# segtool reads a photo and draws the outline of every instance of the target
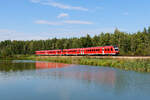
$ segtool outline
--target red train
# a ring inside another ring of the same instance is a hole
[[[36,55],[44,55],[59,56],[74,56],[83,55],[81,56],[88,55],[117,55],[119,54],[119,50],[117,46],[104,46],[102,47],[95,47],[81,48],[67,49],[62,49],[52,50],[48,50],[36,51]]]

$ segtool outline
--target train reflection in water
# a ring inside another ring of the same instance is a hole
[[[57,68],[61,68],[70,66],[70,64],[59,63],[47,62],[36,62],[36,69],[44,69]]]
[[[114,70],[112,70],[105,68],[101,68],[89,66],[85,66],[75,65],[60,63],[44,62],[36,62],[36,69],[49,69],[62,68],[67,67],[66,69],[60,70],[56,70],[58,69],[49,72],[45,72],[41,74],[40,72],[40,76],[41,75],[43,74],[44,76],[47,75],[53,76],[57,78],[64,78],[73,79],[82,80],[86,81],[84,80],[91,82],[99,82],[97,83],[108,85],[112,87],[114,86],[116,79],[116,74]]]

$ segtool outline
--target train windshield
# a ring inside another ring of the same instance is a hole
[[[119,51],[119,49],[115,48],[115,51]]]
[[[119,51],[118,47],[116,46],[114,46],[115,51]]]

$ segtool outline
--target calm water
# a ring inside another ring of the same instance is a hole
[[[150,74],[148,73],[140,73],[129,71],[122,71],[118,69],[109,68],[103,67],[99,67],[79,65],[72,65],[60,63],[40,62],[38,61],[36,62],[28,60],[14,60],[12,61],[0,60],[0,100],[109,100],[145,100],[149,100],[150,96]]]

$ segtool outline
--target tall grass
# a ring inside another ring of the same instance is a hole
[[[131,70],[143,72],[150,72],[150,60],[133,60],[129,59],[131,60],[127,60],[121,59],[122,60],[118,59],[81,59],[80,65],[81,64],[91,65],[100,66],[104,66],[118,68],[126,70]]]
[[[27,56],[25,57],[20,57],[23,59],[29,59],[41,61],[46,61],[57,62],[75,64],[89,65],[100,66],[112,67],[121,69],[126,70],[131,70],[143,72],[150,72],[150,59],[145,60],[135,59],[137,60],[133,59],[126,59],[128,60],[122,59],[100,59],[84,57],[71,57],[67,56],[69,57],[59,56],[52,56],[54,57],[50,56],[51,57],[47,56]]]

